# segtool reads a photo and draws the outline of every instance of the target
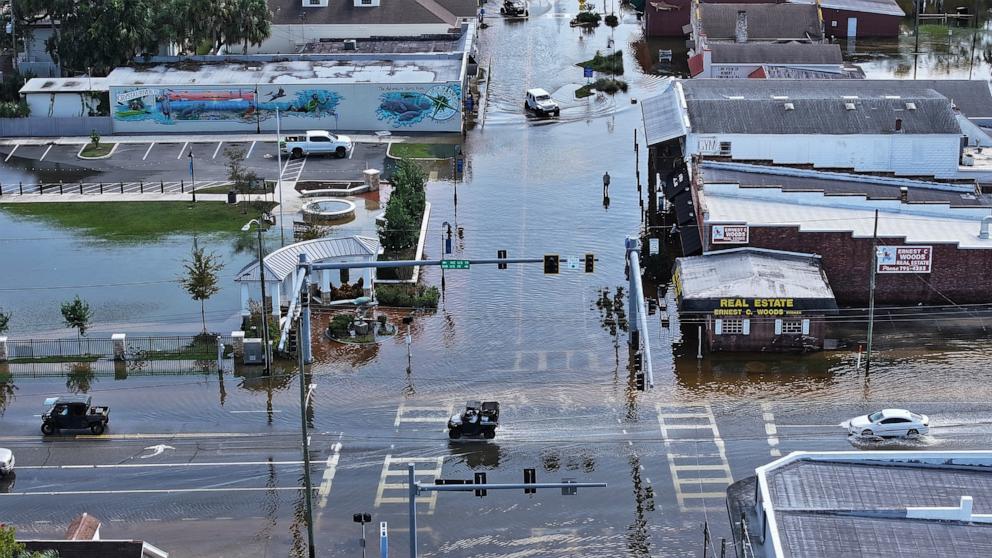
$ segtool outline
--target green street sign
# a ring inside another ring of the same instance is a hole
[[[470,264],[469,260],[457,260],[448,259],[444,260],[441,260],[441,269],[470,269]]]

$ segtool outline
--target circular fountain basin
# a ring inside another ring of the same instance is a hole
[[[352,220],[355,216],[356,205],[351,201],[340,199],[320,199],[306,203],[303,207],[302,210],[305,221],[312,224],[323,223],[338,223]]]

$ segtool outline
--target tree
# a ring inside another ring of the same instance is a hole
[[[405,208],[409,216],[416,221],[419,221],[418,217],[423,214],[426,203],[426,197],[425,190],[427,175],[419,164],[408,159],[403,159],[398,164],[396,170],[392,173],[391,181],[394,187],[394,195],[398,192],[404,202]]]
[[[11,313],[2,311],[4,310],[0,306],[0,334],[6,333],[9,329],[9,322],[11,317]]]
[[[52,550],[39,552],[30,552],[26,550],[24,545],[16,541],[14,528],[2,525],[0,525],[0,558],[58,558],[58,553]]]
[[[191,254],[191,259],[184,262],[185,275],[180,277],[179,281],[182,286],[191,296],[193,300],[201,302],[201,317],[204,333],[207,333],[205,318],[205,301],[220,290],[218,283],[218,275],[224,266],[219,257],[213,253],[207,254],[203,248],[194,247]]]
[[[234,189],[243,196],[245,202],[242,208],[242,213],[247,213],[249,199],[247,194],[250,194],[252,184],[258,181],[258,176],[253,170],[245,169],[244,162],[247,153],[244,149],[235,147],[228,147],[224,153],[227,160],[226,166],[228,170],[228,179],[233,182]]]
[[[97,130],[93,129],[90,135],[91,142],[94,148],[98,148],[101,140],[101,135]]]
[[[77,336],[85,336],[90,321],[92,317],[92,313],[88,303],[82,300],[77,294],[73,300],[62,303],[61,307],[61,311],[66,327],[77,329]]]
[[[384,213],[385,221],[379,228],[380,241],[385,249],[395,251],[410,247],[416,240],[418,231],[413,232],[414,221],[407,211],[402,192],[394,189]]]
[[[271,17],[266,0],[232,0],[228,2],[231,8],[224,13],[223,38],[224,44],[228,45],[243,44],[242,53],[246,55],[249,45],[258,46],[270,35],[271,31],[270,21]]]

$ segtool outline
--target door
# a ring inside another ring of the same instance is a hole
[[[909,420],[902,418],[891,418],[881,421],[881,432],[876,433],[878,434],[888,436],[905,436],[908,432],[908,428]]]
[[[69,406],[70,412],[68,428],[77,429],[87,428],[86,414],[87,408],[85,404],[80,403],[78,404],[73,404]]]
[[[856,37],[857,31],[857,17],[849,17],[847,21],[847,38],[851,39]]]

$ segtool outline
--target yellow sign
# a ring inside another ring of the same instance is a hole
[[[713,316],[768,316],[801,315],[801,311],[794,308],[794,300],[790,298],[757,298],[751,299],[725,298],[719,300],[719,308],[713,310]]]

